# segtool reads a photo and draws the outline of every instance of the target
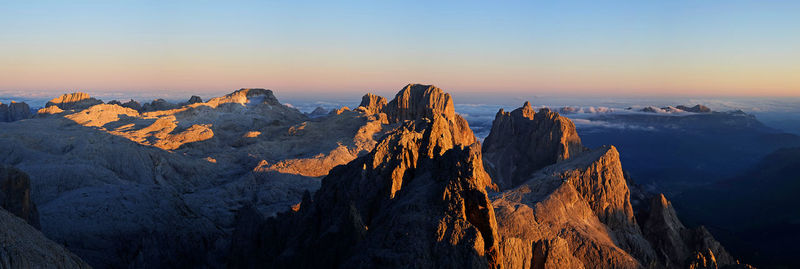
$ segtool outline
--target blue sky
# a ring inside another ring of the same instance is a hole
[[[63,91],[71,88],[92,91],[215,91],[246,87],[263,87],[291,93],[354,91],[393,91],[410,82],[432,83],[454,92],[494,91],[575,95],[610,95],[800,96],[800,30],[800,5],[795,1],[443,1],[353,1],[339,2],[295,1],[275,2],[225,1],[5,1],[0,4],[2,30],[0,44],[0,90]]]

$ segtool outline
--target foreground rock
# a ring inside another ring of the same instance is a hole
[[[502,189],[511,188],[527,180],[532,173],[544,167],[580,154],[585,150],[581,144],[573,123],[568,119],[548,109],[543,109],[536,113],[526,101],[523,106],[510,112],[506,112],[501,109],[497,114],[493,123],[491,132],[484,141],[483,148],[488,171],[497,185]]]
[[[30,198],[31,193],[29,176],[20,170],[10,166],[0,165],[0,206],[11,213],[24,220],[31,225],[40,229],[39,217],[37,209],[35,205]]]
[[[62,246],[46,238],[40,231],[29,225],[23,220],[0,208],[0,268],[16,269],[39,268],[92,268],[77,256],[71,253]]]

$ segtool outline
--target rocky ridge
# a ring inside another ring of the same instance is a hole
[[[497,113],[490,133],[483,142],[483,149],[488,171],[497,185],[502,189],[511,188],[523,182],[535,171],[544,167],[580,154],[585,150],[581,144],[573,123],[568,119],[545,108],[536,113],[531,107],[529,102],[525,102],[523,106],[507,113],[502,109]]]
[[[26,119],[32,116],[30,108],[26,103],[22,102],[21,103],[12,101],[10,104],[6,104],[0,103],[0,122],[11,122]]]
[[[689,230],[682,227],[670,206],[651,206],[651,217],[640,225],[634,213],[630,198],[629,184],[622,169],[617,150],[611,145],[561,158],[551,158],[547,166],[527,175],[528,180],[514,188],[492,196],[498,223],[505,268],[643,268],[721,268],[727,266],[748,267],[732,259],[716,240],[704,229]],[[485,144],[484,149],[488,151],[484,158],[489,163],[513,162],[522,165],[534,165],[537,163],[499,155],[490,154],[494,149],[490,145],[496,141],[513,140],[518,134],[497,127],[514,128],[507,121],[495,120],[493,141]],[[534,151],[538,148],[564,148],[564,138],[531,142]],[[564,125],[548,124],[525,133],[547,133]],[[527,104],[517,110],[517,115],[531,114]],[[682,232],[666,232],[659,227],[674,227]],[[502,110],[498,114],[501,119],[508,117]],[[576,133],[574,141],[580,141]],[[525,171],[520,168],[512,171]]]

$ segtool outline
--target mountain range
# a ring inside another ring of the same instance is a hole
[[[510,112],[498,111],[488,137],[481,143],[462,116],[456,113],[451,95],[432,85],[408,84],[391,99],[366,93],[357,109],[341,108],[324,115],[319,111],[312,116],[280,103],[270,89],[244,89],[203,102],[198,96],[178,105],[159,100],[140,106],[135,101],[106,103],[79,92],[56,97],[33,116],[15,116],[0,126],[0,163],[15,167],[2,174],[4,202],[2,213],[4,232],[1,243],[14,246],[1,252],[0,260],[9,268],[26,268],[38,262],[65,268],[159,268],[163,267],[296,268],[399,268],[750,268],[736,259],[703,227],[686,228],[666,195],[646,192],[622,170],[621,151],[613,145],[586,147],[571,120],[545,108],[535,112],[529,103]],[[24,237],[24,244],[10,243]]]

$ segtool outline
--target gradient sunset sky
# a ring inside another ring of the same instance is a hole
[[[273,2],[215,1],[4,1],[0,3],[0,90],[49,91],[61,93],[68,89],[92,91],[225,91],[245,87],[263,87],[286,93],[393,91],[410,82],[433,83],[451,92],[537,93],[562,95],[739,96],[800,96],[800,1],[452,1],[349,1],[345,2],[287,1]]]

